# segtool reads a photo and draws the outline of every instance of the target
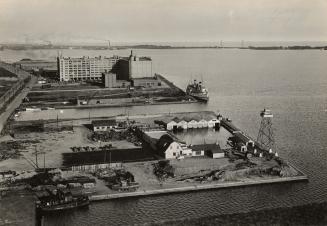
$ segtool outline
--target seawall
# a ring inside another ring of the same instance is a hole
[[[114,199],[132,197],[150,196],[154,195],[167,194],[175,193],[188,192],[206,190],[219,189],[233,187],[238,187],[258,185],[268,184],[279,183],[293,182],[308,181],[308,178],[305,174],[300,176],[280,178],[267,179],[248,181],[229,182],[223,183],[204,184],[198,185],[181,187],[150,190],[146,190],[133,192],[119,193],[114,194],[94,195],[90,196],[90,200],[93,201],[109,200]]]

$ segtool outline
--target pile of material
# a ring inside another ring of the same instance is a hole
[[[94,172],[93,175],[99,179],[106,180],[108,178],[110,178],[116,175],[115,170],[110,168],[106,168],[104,169],[99,169]]]
[[[170,177],[173,178],[175,176],[174,171],[174,169],[172,165],[170,165],[170,161],[168,160],[162,160],[155,163],[153,165],[153,171],[155,175],[156,175],[159,180],[164,180]]]
[[[10,140],[12,141],[8,141],[0,142],[0,161],[12,158],[18,158],[22,155],[21,154],[20,152],[25,149],[30,144],[39,143],[39,141],[37,140],[30,140],[18,141]]]
[[[112,144],[106,144],[106,145],[99,147],[92,147],[88,146],[80,147],[74,146],[69,148],[75,153],[78,152],[89,152],[98,151],[111,150],[109,149],[113,148]]]
[[[97,132],[92,133],[90,137],[89,138],[90,140],[95,141],[107,142],[115,140],[127,140],[128,142],[135,143],[139,142],[139,140],[131,129],[126,129],[128,130],[119,131],[115,131]]]
[[[107,185],[110,189],[121,192],[122,191],[134,191],[138,189],[139,185],[136,181],[135,183],[134,175],[131,173],[123,169],[112,169],[108,168],[110,169],[101,169],[97,170],[94,174],[97,178],[101,179],[107,182]]]

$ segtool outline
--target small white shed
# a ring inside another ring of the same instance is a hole
[[[167,130],[170,130],[177,129],[177,123],[175,121],[171,121],[167,123]]]
[[[196,120],[192,119],[193,120],[189,121],[187,126],[189,127],[187,128],[198,128],[198,122]]]
[[[181,121],[177,123],[178,128],[181,128],[185,130],[188,128],[188,124],[185,120],[181,120]]]
[[[197,127],[202,128],[207,128],[208,127],[208,123],[205,119],[201,119],[198,123],[199,126]]]
[[[208,121],[208,127],[211,128],[218,126],[219,126],[220,122],[218,119],[212,119]]]

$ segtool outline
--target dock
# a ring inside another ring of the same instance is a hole
[[[237,128],[231,121],[226,118],[223,118],[221,121],[221,126],[225,128],[226,130],[232,134],[239,132],[241,132],[241,129]]]
[[[223,188],[240,187],[257,185],[272,184],[278,183],[295,182],[304,182],[308,181],[308,177],[305,175],[301,175],[301,176],[278,178],[267,179],[247,181],[241,181],[233,182],[219,183],[205,184],[189,186],[172,188],[161,189],[149,190],[145,190],[133,192],[119,193],[112,194],[96,195],[90,195],[90,201],[97,201],[117,199],[123,198],[134,197],[138,197],[158,195],[167,194],[178,193],[198,191],[204,190],[223,189]]]

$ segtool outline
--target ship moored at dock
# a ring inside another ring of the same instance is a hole
[[[81,191],[76,190],[51,188],[50,188],[45,189],[45,190],[37,192],[38,201],[36,203],[36,208],[41,211],[44,212],[52,212],[56,211],[72,209],[80,207],[84,207],[89,205],[89,200],[88,196],[81,193]]]
[[[209,99],[209,95],[208,91],[204,85],[203,82],[197,82],[197,80],[194,80],[193,83],[188,84],[187,88],[186,89],[186,94],[195,98],[200,101],[205,102],[207,102]]]

